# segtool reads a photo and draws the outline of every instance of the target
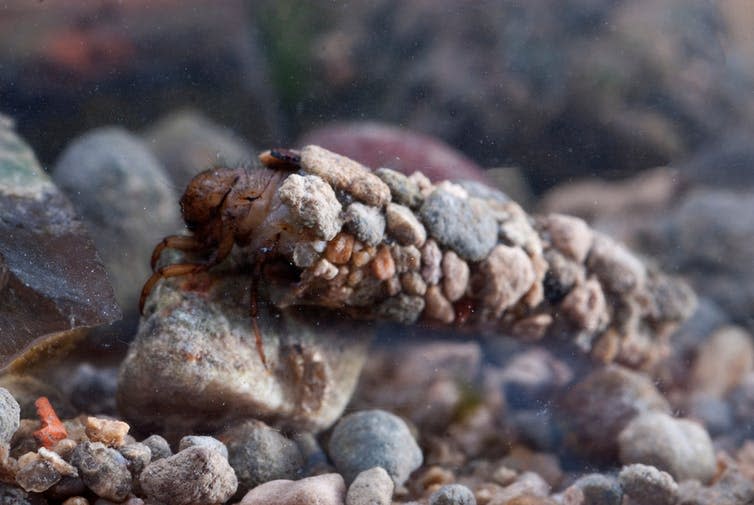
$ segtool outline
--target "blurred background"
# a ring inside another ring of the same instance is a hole
[[[4,112],[16,119],[20,134],[29,140],[44,163],[51,164],[71,137],[97,126],[116,123],[133,130],[142,130],[167,113],[187,106],[232,129],[255,146],[292,145],[305,133],[334,121],[377,120],[440,137],[484,167],[516,165],[537,194],[562,181],[584,176],[625,177],[644,169],[683,161],[697,153],[740,139],[754,124],[754,10],[748,0],[586,0],[544,1],[379,0],[348,2],[149,0],[70,2],[4,0],[0,4],[0,103]],[[748,149],[747,137],[736,147]]]

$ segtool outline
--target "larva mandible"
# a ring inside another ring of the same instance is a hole
[[[501,192],[476,183],[432,183],[419,171],[409,176],[387,169],[371,170],[357,162],[317,146],[306,146],[301,151],[281,149],[261,153],[262,168],[210,169],[195,176],[181,199],[182,214],[191,235],[168,236],[157,245],[152,256],[153,269],[165,247],[205,255],[203,262],[173,264],[158,268],[145,284],[140,299],[141,309],[157,280],[204,271],[224,260],[234,247],[241,247],[258,270],[254,282],[264,282],[275,306],[309,305],[338,310],[356,318],[395,321],[408,324],[420,321],[490,330],[531,340],[566,337],[603,362],[617,360],[635,367],[645,365],[661,357],[671,331],[692,312],[695,297],[686,284],[645,265],[622,245],[591,228],[581,219],[564,215],[532,216]]]

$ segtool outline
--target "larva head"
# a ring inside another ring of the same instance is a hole
[[[190,182],[180,201],[181,210],[185,222],[190,231],[201,233],[221,218],[221,211],[226,199],[240,176],[239,169],[216,168],[204,171],[193,178]]]

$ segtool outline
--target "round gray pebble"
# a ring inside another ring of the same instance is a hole
[[[239,493],[245,493],[250,489],[268,481],[281,479],[296,480],[301,477],[304,464],[304,459],[296,443],[288,439],[279,432],[260,421],[250,420],[234,427],[224,432],[222,437],[226,442],[228,453],[228,461],[235,471],[239,482]]]
[[[476,500],[474,494],[468,487],[458,484],[451,484],[442,487],[430,496],[429,503],[431,505],[476,505]]]
[[[619,475],[619,480],[625,494],[629,496],[634,503],[645,505],[674,505],[678,498],[678,485],[668,473],[659,470],[655,467],[641,464],[633,464],[623,468]]]
[[[578,479],[573,485],[582,491],[584,499],[581,505],[621,505],[623,497],[623,491],[620,485],[616,479],[600,474],[590,474]]]
[[[360,473],[349,487],[346,497],[346,505],[390,505],[394,489],[394,484],[392,479],[388,473],[381,467],[375,467]]]
[[[118,450],[124,457],[127,461],[127,465],[133,477],[138,479],[138,477],[146,466],[151,462],[152,458],[151,449],[145,444],[136,442],[124,445],[118,448]]]
[[[127,497],[131,490],[132,478],[128,468],[128,462],[118,451],[107,447],[102,443],[83,442],[78,445],[72,454],[70,463],[78,469],[85,485],[99,496],[117,502],[121,502]]]
[[[392,478],[396,486],[403,485],[412,471],[419,467],[423,460],[422,453],[404,421],[393,414],[380,410],[368,410],[351,414],[341,419],[334,429],[329,444],[329,454],[339,471],[348,483],[352,482],[359,473],[376,466],[384,468]]]
[[[498,226],[489,209],[480,199],[465,199],[446,190],[437,189],[424,202],[419,211],[420,216],[430,235],[439,243],[454,250],[461,258],[471,261],[479,261],[485,258],[496,244],[498,232]]]
[[[203,446],[217,451],[226,459],[228,459],[228,451],[226,446],[222,442],[215,438],[210,436],[202,436],[190,435],[182,438],[179,443],[179,452],[193,446]]]
[[[142,444],[146,445],[151,450],[151,461],[153,462],[160,459],[169,457],[173,455],[172,451],[167,440],[160,436],[155,434],[150,436],[142,441]]]
[[[175,455],[152,463],[145,469],[140,478],[141,486],[149,501],[179,505],[199,505],[223,503],[232,497],[238,486],[236,475],[226,459],[216,450],[200,446],[194,446],[181,451]]]
[[[0,387],[0,442],[5,443],[9,443],[13,435],[19,427],[20,419],[20,408],[19,404],[7,389]]]

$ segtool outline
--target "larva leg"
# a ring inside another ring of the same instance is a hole
[[[194,236],[182,235],[173,235],[164,238],[154,249],[151,257],[150,266],[153,271],[164,249],[169,248],[176,249],[182,251],[199,251],[204,250],[208,247],[197,240]]]
[[[139,302],[139,307],[140,313],[143,313],[144,304],[155,285],[160,279],[197,273],[205,271],[221,262],[230,254],[234,242],[232,234],[227,234],[222,240],[218,248],[212,254],[206,263],[181,263],[162,267],[153,273],[144,285],[141,292]],[[174,237],[168,237],[167,240]]]

